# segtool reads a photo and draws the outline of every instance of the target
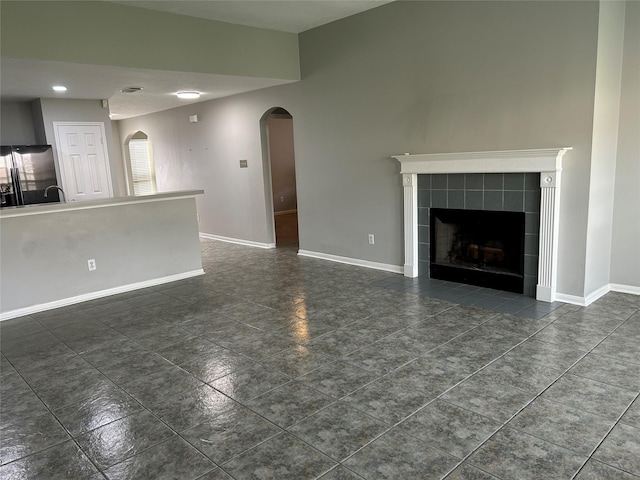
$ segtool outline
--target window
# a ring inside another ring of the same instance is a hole
[[[156,193],[155,174],[152,159],[150,146],[148,138],[143,132],[137,132],[131,138],[128,143],[130,170],[130,193],[137,195],[146,195]]]

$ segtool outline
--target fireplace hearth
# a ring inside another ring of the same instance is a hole
[[[430,277],[518,293],[523,293],[524,275],[524,257],[525,217],[524,213],[518,212],[448,209],[432,208],[430,214],[430,230],[431,234],[430,245]]]

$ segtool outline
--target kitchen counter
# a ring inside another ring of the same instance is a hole
[[[203,194],[204,190],[188,190],[186,191],[180,191],[166,192],[149,195],[116,197],[105,199],[81,202],[66,202],[37,204],[21,206],[7,207],[0,209],[0,219],[19,216],[36,215],[56,212],[110,207],[138,203],[144,203],[195,197],[197,195]]]
[[[0,320],[23,316],[72,304],[187,278],[203,274],[195,198],[203,190],[190,190],[135,197],[123,197],[83,202],[56,203],[4,208],[0,212]],[[89,271],[89,264],[97,267]]]

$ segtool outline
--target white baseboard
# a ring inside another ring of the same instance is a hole
[[[631,294],[636,295],[640,295],[640,287],[636,286],[625,285],[619,284],[610,284],[610,290],[615,292]]]
[[[591,304],[603,296],[610,292],[610,286],[611,285],[607,284],[586,296],[585,299],[586,306],[590,305]]]
[[[585,297],[576,296],[558,293],[556,296],[556,301],[582,306],[588,306],[611,291],[636,295],[640,295],[640,287],[617,284],[608,284],[595,291]]]
[[[567,294],[559,293],[559,291],[556,295],[556,301],[564,303],[576,305],[581,306],[587,306],[585,297],[576,296]]]
[[[610,291],[609,285],[606,285],[593,292],[585,297],[575,296],[566,294],[556,293],[556,301],[586,307],[588,306],[603,296]]]
[[[275,243],[264,243],[222,236],[204,233],[200,232],[199,236],[203,238],[215,240],[247,246],[256,247],[266,249],[271,249],[276,247]]]
[[[297,213],[297,209],[290,209],[292,210],[287,210],[274,212],[274,214],[275,216],[289,214],[293,213]]]
[[[54,309],[96,299],[137,290],[202,275],[205,273],[203,269],[196,270],[183,273],[130,284],[71,297],[63,299],[4,312],[0,312],[0,321],[1,321]]]
[[[320,259],[368,268],[396,273],[403,274],[404,270],[402,266],[386,264],[347,257],[338,256],[329,254],[304,250],[299,250],[298,255]]]

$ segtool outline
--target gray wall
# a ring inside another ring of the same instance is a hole
[[[624,2],[612,2],[608,1],[601,4],[598,32],[598,57],[596,75],[590,185],[584,296],[587,297],[610,283],[610,256],[606,253],[611,251],[611,239],[618,130],[623,49],[624,42],[625,6]]]
[[[264,244],[273,243],[272,218],[267,218],[265,205],[267,200],[263,164],[260,120],[267,111],[274,107],[283,107],[295,117],[293,104],[280,86],[248,94],[195,104],[159,113],[120,121],[120,136],[123,141],[138,130],[147,134],[152,146],[158,192],[178,190],[203,189],[206,193],[198,197],[197,202],[200,219],[199,232]],[[188,117],[198,114],[199,123],[190,123]],[[248,168],[239,168],[239,160],[248,160]]]
[[[7,218],[1,219],[0,238],[0,280],[1,284],[0,303],[3,313],[127,285],[198,270],[202,268],[193,199],[179,199],[164,201]],[[96,259],[97,271],[88,272],[87,259]]]
[[[110,162],[112,173],[112,183],[114,186],[114,195],[123,196],[129,195],[127,184],[127,169],[124,160],[124,140],[121,139],[118,122],[114,121],[109,122],[111,128],[112,140],[111,149],[109,150],[111,158]]]
[[[101,1],[17,1],[3,0],[0,4],[0,42],[3,56],[46,60],[175,71],[182,71],[299,80],[298,40],[296,34],[227,23]]]
[[[403,263],[402,190],[398,164],[388,156],[405,152],[429,153],[573,146],[564,163],[559,259],[559,292],[582,297],[585,287],[586,247],[599,7],[597,2],[395,2],[300,34],[302,81],[120,122],[122,139],[139,129],[146,132],[153,143],[159,190],[202,188],[206,194],[198,200],[202,232],[261,242],[272,241],[267,222],[259,120],[266,111],[277,106],[285,108],[294,118],[300,249],[395,265]],[[249,169],[238,169],[238,159],[249,159]],[[200,123],[188,124],[188,115],[198,114]],[[368,245],[367,233],[376,234],[376,245]]]
[[[640,131],[640,2],[631,1],[626,3],[625,20],[626,18],[620,109],[619,133],[617,151],[611,259],[611,283],[635,287],[636,291],[640,291]]]
[[[559,254],[559,291],[582,296],[584,288],[585,245],[597,39],[598,3],[589,2],[399,2],[304,33],[300,40],[302,76],[302,115],[295,115],[301,248],[398,265],[402,264],[402,197],[398,167],[387,158],[390,154],[451,152],[573,146],[574,150],[565,157]],[[366,246],[366,232],[376,233],[376,246]]]
[[[30,102],[18,102],[4,101],[0,103],[0,144],[5,145],[35,144],[36,140],[33,120]]]

